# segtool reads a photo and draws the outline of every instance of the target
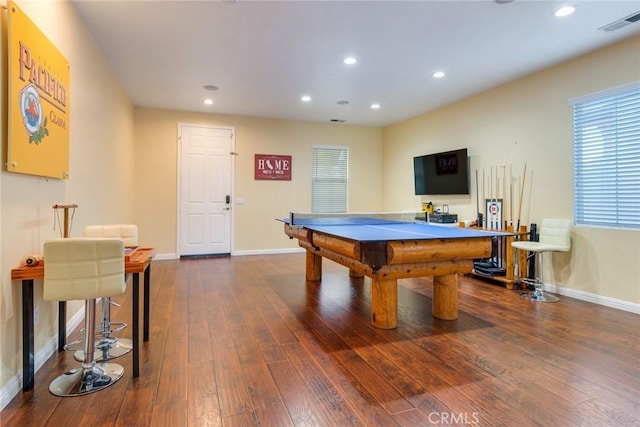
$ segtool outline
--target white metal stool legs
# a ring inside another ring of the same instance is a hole
[[[105,388],[111,385],[121,378],[124,372],[124,368],[118,364],[108,363],[101,363],[97,365],[94,359],[95,343],[95,299],[90,299],[85,301],[85,336],[83,362],[81,367],[67,372],[59,376],[50,384],[49,389],[52,394],[63,397],[68,396],[76,396],[91,393]]]
[[[544,293],[544,285],[542,278],[543,267],[542,266],[543,252],[535,252],[535,279],[521,278],[521,282],[525,283],[528,286],[533,285],[535,289],[531,292],[527,292],[520,294],[523,298],[535,301],[544,302],[555,302],[560,301],[558,297]]]

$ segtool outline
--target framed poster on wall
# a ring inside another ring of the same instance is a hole
[[[68,62],[52,43],[12,0],[8,5],[8,70],[9,83],[7,171],[63,179],[68,178],[69,164],[70,70]]]

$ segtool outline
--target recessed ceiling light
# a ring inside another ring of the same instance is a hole
[[[352,65],[357,63],[357,61],[355,57],[353,57],[349,56],[351,57],[346,57],[343,61],[344,64],[348,65]]]
[[[305,95],[301,97],[301,100],[304,102],[309,102],[311,101],[311,97],[307,95]]]
[[[573,6],[568,5],[570,6],[564,6],[556,10],[553,14],[556,17],[565,17],[570,15],[574,13],[577,7]]]
[[[209,105],[213,105],[213,103],[214,103],[212,99],[211,99],[208,98],[204,100],[204,104]]]
[[[371,108],[374,109],[378,109],[380,108],[380,104],[375,103],[371,105]]]
[[[217,86],[211,85],[206,85],[202,87],[206,90],[212,91],[215,91],[219,89]]]
[[[436,71],[438,72],[434,72],[432,75],[433,78],[441,78],[445,76],[445,73],[442,71]]]

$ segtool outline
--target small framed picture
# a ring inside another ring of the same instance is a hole
[[[277,155],[255,154],[254,180],[281,180],[291,181],[292,175],[292,156],[288,155]]]
[[[486,228],[491,229],[499,229],[501,228],[503,212],[502,209],[502,199],[486,199],[486,211],[485,218]]]

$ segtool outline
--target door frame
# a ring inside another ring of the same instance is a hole
[[[181,137],[183,127],[195,127],[213,129],[221,129],[230,131],[232,134],[230,152],[230,193],[231,197],[230,210],[230,228],[229,232],[230,244],[230,253],[232,256],[234,252],[235,220],[235,158],[236,154],[235,149],[235,127],[229,126],[190,123],[184,122],[178,122],[176,142],[177,152],[177,173],[176,180],[177,186],[176,190],[177,194],[176,217],[176,253],[178,260],[181,256],[181,251],[180,247],[181,237],[181,193],[182,169],[181,165],[182,157],[182,144]]]

